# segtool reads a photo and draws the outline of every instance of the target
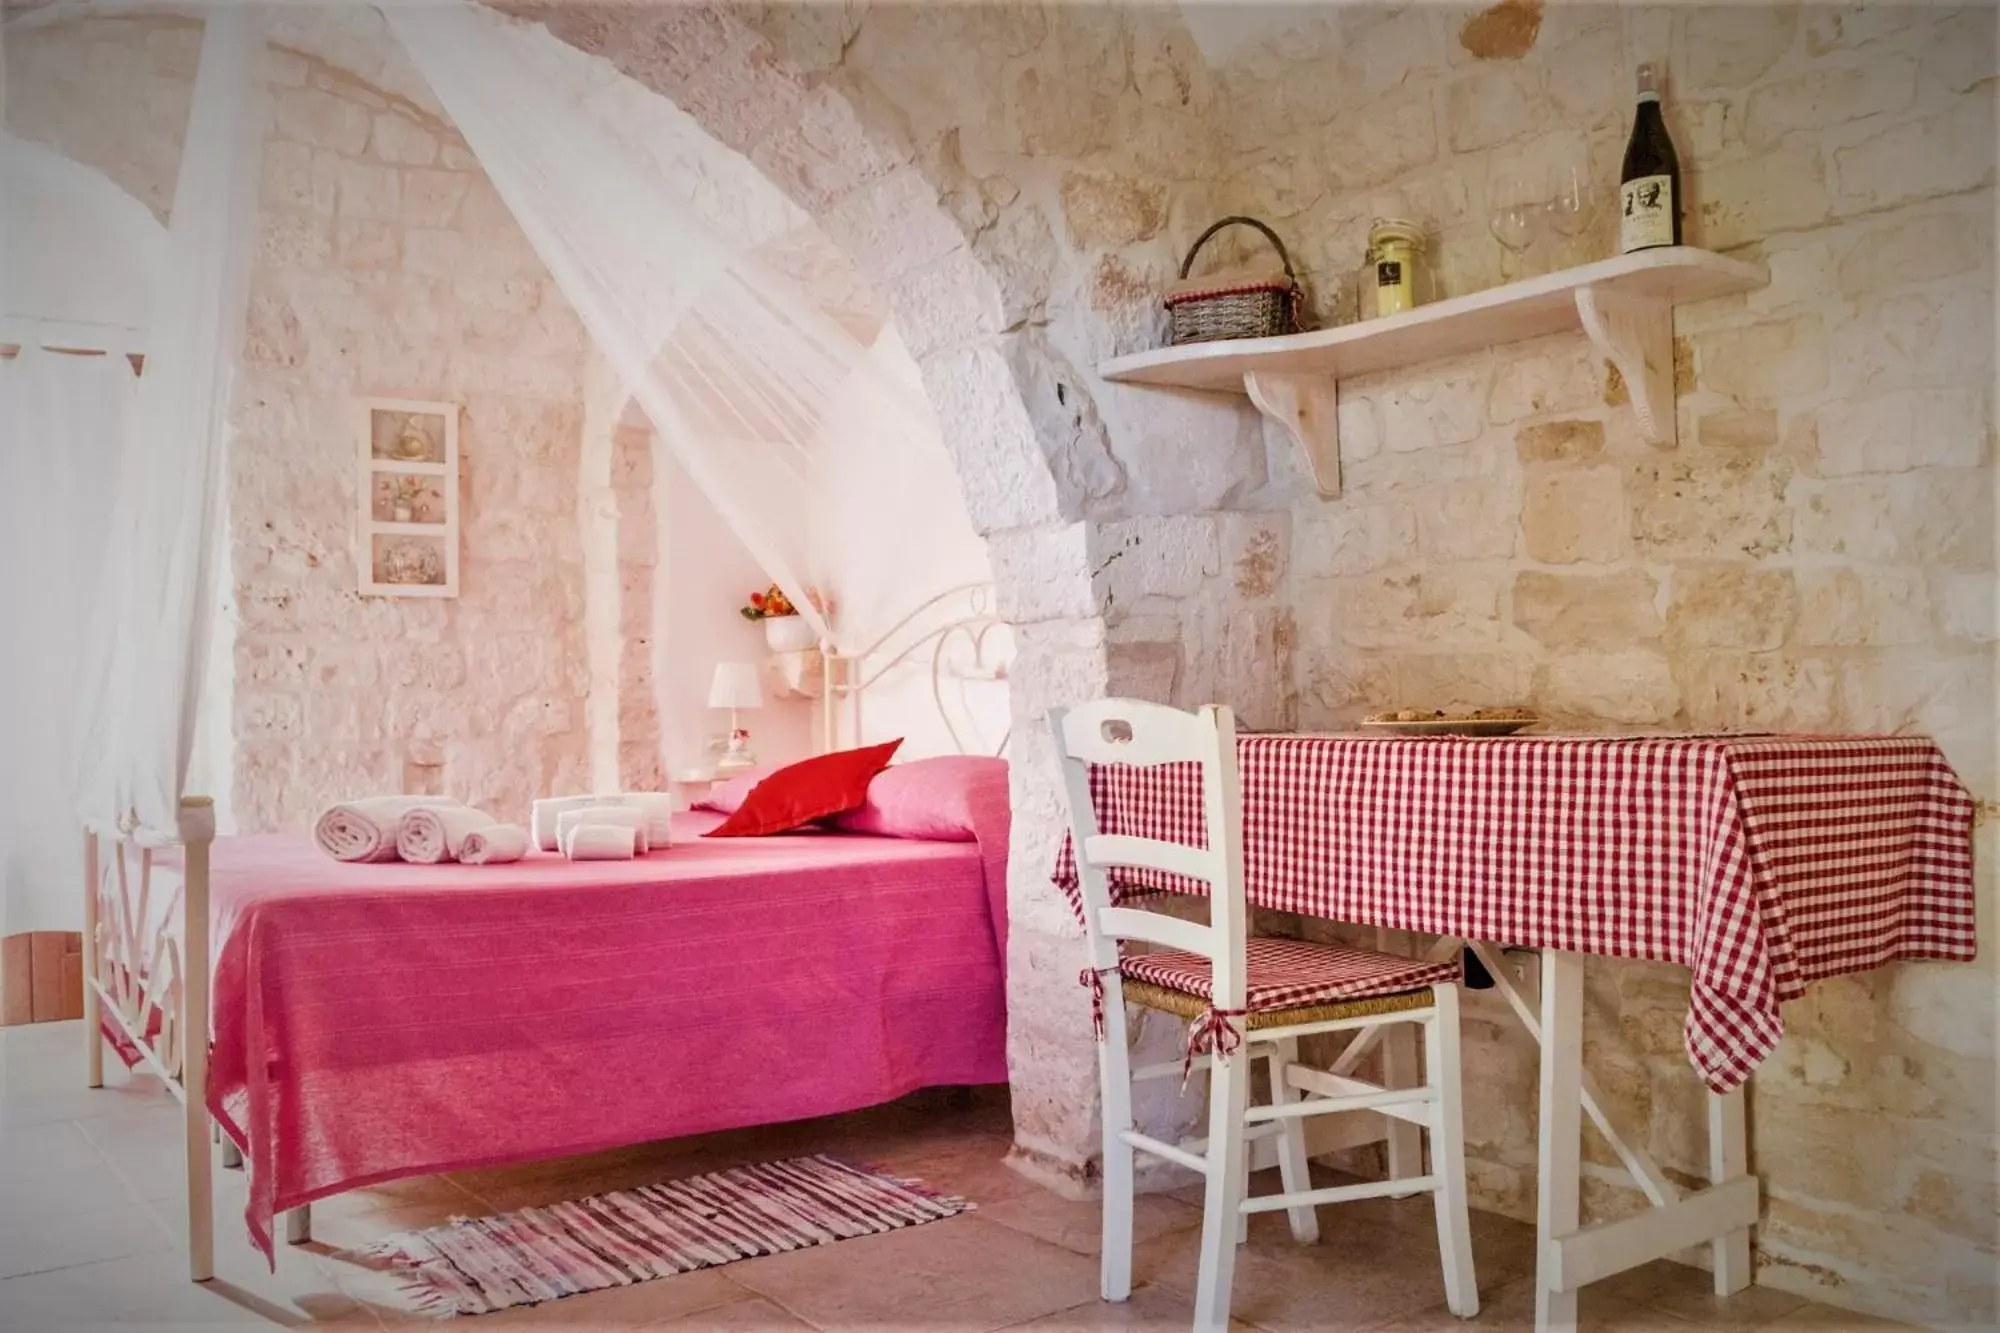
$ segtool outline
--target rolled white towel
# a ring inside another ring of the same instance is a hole
[[[636,854],[645,855],[651,849],[647,834],[647,821],[643,811],[634,806],[597,804],[564,811],[557,818],[559,846],[566,846],[570,830],[587,825],[607,825],[633,829],[636,836]]]
[[[564,812],[599,803],[603,799],[595,795],[574,796],[537,799],[532,803],[531,820],[531,835],[536,846],[542,851],[558,851],[560,843],[559,816]]]
[[[529,846],[529,833],[518,825],[492,824],[467,833],[459,847],[458,858],[460,863],[470,865],[496,864],[521,860]]]
[[[419,805],[440,808],[451,803],[428,797],[398,795],[369,798],[336,804],[323,811],[315,822],[314,837],[317,845],[335,859],[344,862],[379,862],[397,859],[397,835],[402,816]]]
[[[640,832],[636,829],[625,825],[584,823],[570,827],[563,836],[562,851],[570,860],[631,860],[637,853]]]
[[[404,861],[417,864],[434,864],[457,859],[465,837],[474,831],[494,825],[497,821],[483,811],[456,804],[424,804],[405,812],[398,826],[396,841],[397,853]]]

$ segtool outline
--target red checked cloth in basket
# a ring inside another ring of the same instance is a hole
[[[1694,973],[1684,1035],[1691,1062],[1717,1092],[1740,1085],[1783,1035],[1779,1009],[1813,981],[1913,959],[1970,961],[1975,955],[1970,799],[1934,742],[1921,737],[1367,738],[1262,735],[1239,737],[1247,887],[1253,904],[1332,919],[1579,953],[1681,962]],[[1101,831],[1204,845],[1197,766],[1094,766],[1090,780]],[[1204,893],[1205,886],[1158,871],[1122,870],[1116,888]],[[1077,905],[1074,860],[1065,842],[1054,879]]]

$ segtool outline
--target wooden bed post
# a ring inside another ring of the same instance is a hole
[[[99,996],[95,983],[100,974],[98,952],[99,890],[100,886],[99,841],[95,830],[86,828],[84,850],[85,901],[83,911],[82,947],[82,999],[87,1068],[86,1087],[100,1089],[103,1085],[103,1044]]]
[[[184,797],[180,804],[179,829],[184,855],[183,918],[182,1080],[184,1097],[190,1279],[199,1283],[213,1278],[213,1212],[210,1123],[206,1103],[206,1089],[209,1034],[209,859],[215,828],[212,799],[205,797]]]

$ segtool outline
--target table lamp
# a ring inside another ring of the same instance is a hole
[[[717,762],[718,769],[738,769],[751,766],[755,761],[747,746],[748,732],[740,727],[738,711],[761,708],[762,700],[758,668],[753,662],[727,661],[716,663],[707,704],[712,709],[727,709],[730,714],[729,738],[724,752]]]

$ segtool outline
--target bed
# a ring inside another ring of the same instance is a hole
[[[676,814],[674,846],[632,862],[572,862],[550,853],[496,866],[336,863],[300,834],[213,838],[199,797],[184,804],[180,847],[143,849],[95,836],[88,842],[87,1013],[128,1057],[162,1075],[187,1106],[191,1269],[198,1282],[212,1273],[210,1116],[249,1168],[248,1233],[268,1257],[281,1213],[291,1240],[304,1240],[307,1206],[334,1193],[396,1178],[524,1161],[856,1109],[927,1087],[1005,1082],[1005,901],[1008,805],[1003,761],[943,760],[918,838],[828,829],[767,838],[702,839],[723,815],[699,810]],[[91,1041],[91,1082],[101,1083],[102,1043]],[[855,691],[871,676],[845,672]],[[212,1044],[184,1040],[206,1028]]]

